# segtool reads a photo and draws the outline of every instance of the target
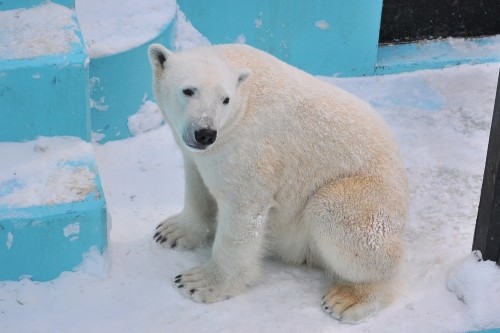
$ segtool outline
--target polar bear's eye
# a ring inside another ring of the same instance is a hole
[[[183,89],[183,94],[186,96],[193,96],[195,92],[194,89],[186,88],[187,89]]]
[[[227,96],[225,99],[224,97],[223,104],[228,104],[230,100],[229,96],[228,98]]]

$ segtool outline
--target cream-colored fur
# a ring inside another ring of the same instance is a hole
[[[390,302],[397,290],[397,271],[403,252],[401,236],[407,215],[408,195],[405,171],[390,129],[376,112],[366,103],[344,91],[282,62],[270,55],[245,45],[226,45],[198,48],[178,53],[171,52],[157,43],[149,47],[150,60],[153,68],[155,97],[184,155],[186,183],[184,210],[159,224],[154,239],[168,247],[190,249],[205,241],[210,234],[215,233],[211,259],[206,264],[177,276],[175,280],[181,291],[197,302],[212,303],[237,295],[258,278],[263,255],[272,255],[294,264],[306,263],[323,268],[332,279],[332,286],[322,300],[322,307],[335,318],[352,323],[362,320]],[[212,130],[212,139],[196,139],[202,129]]]

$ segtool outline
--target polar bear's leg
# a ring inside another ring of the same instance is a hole
[[[195,165],[188,159],[184,158],[185,178],[185,199],[183,211],[179,214],[173,215],[158,225],[154,237],[155,241],[169,248],[190,249],[205,241],[209,234],[213,231],[217,207],[215,200],[211,195],[205,185]]]
[[[318,256],[317,260],[321,263],[325,270],[337,278],[323,299],[323,308],[334,317],[345,322],[354,323],[362,320],[386,305],[391,301],[397,288],[396,278],[397,270],[402,254],[401,234],[406,212],[406,204],[403,190],[387,187],[382,179],[364,177],[338,180],[328,184],[319,190],[310,200],[304,212],[305,220],[310,224],[312,235],[312,251]]]
[[[212,251],[212,258],[205,265],[195,268],[176,277],[175,281],[182,292],[196,302],[212,303],[227,299],[243,292],[247,286],[256,280],[260,272],[260,266],[264,248],[263,244],[267,210],[260,208],[253,209],[248,207],[231,207],[227,205],[220,205],[217,230]]]

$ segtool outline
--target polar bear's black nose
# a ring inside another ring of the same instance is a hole
[[[217,135],[217,131],[207,128],[202,128],[204,129],[196,130],[194,133],[195,139],[197,143],[204,146],[208,146],[214,143],[216,139]]]

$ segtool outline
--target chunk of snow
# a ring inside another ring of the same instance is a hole
[[[130,131],[134,136],[139,134],[144,133],[157,128],[163,124],[164,119],[162,114],[158,106],[153,101],[147,101],[139,108],[138,112],[128,117],[128,127]]]
[[[78,235],[80,232],[80,225],[78,222],[67,225],[63,230],[63,234],[66,238],[73,235]]]
[[[102,280],[108,278],[109,265],[109,261],[107,253],[101,254],[97,247],[92,246],[87,253],[83,255],[84,259],[80,265],[74,268],[75,271],[79,271]]]
[[[474,323],[477,329],[482,329],[496,327],[500,327],[500,268],[493,261],[483,261],[480,251],[476,251],[455,265],[450,272],[448,278],[447,283],[448,289],[467,305],[467,314]]]
[[[316,27],[321,30],[328,30],[330,27],[329,23],[327,21],[323,20],[320,20],[315,23],[315,27]]]
[[[7,235],[7,239],[6,244],[8,250],[10,250],[12,246],[14,238],[13,234],[10,231]]]

